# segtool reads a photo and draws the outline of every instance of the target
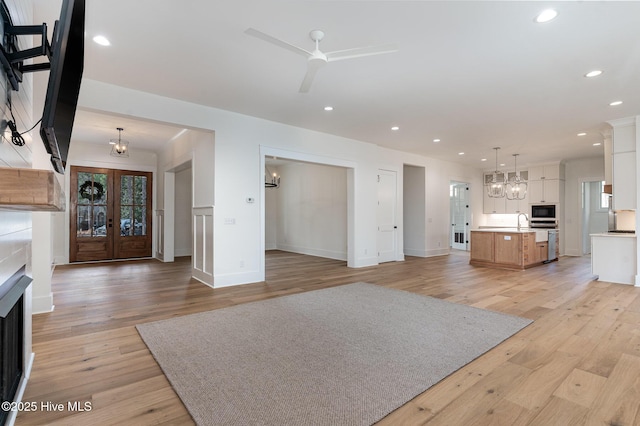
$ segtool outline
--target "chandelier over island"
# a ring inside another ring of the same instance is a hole
[[[509,177],[506,181],[506,198],[510,200],[522,200],[526,198],[528,184],[527,184],[526,180],[522,179],[517,169],[517,156],[520,154],[511,154],[514,156],[515,170],[513,175]]]
[[[493,173],[491,181],[487,182],[487,186],[488,196],[492,198],[504,198],[506,193],[505,178],[505,173],[498,171],[498,151],[501,147],[496,147],[492,149],[494,149],[496,153],[496,167]]]
[[[524,200],[526,197],[528,185],[526,179],[523,178],[517,168],[517,158],[520,154],[512,154],[514,158],[515,168],[513,173],[509,172],[502,172],[498,170],[498,151],[501,147],[495,147],[494,149],[496,153],[496,167],[494,172],[490,175],[491,179],[485,182],[488,197],[493,198],[506,198],[509,200]]]

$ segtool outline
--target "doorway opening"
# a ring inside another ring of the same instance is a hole
[[[451,181],[450,186],[450,213],[451,217],[450,246],[452,249],[469,251],[470,229],[470,224],[471,220],[469,199],[470,201],[469,190],[469,184],[464,182]]]
[[[348,267],[354,267],[356,263],[355,249],[354,178],[355,162],[261,146],[260,151],[260,170],[261,244],[260,263],[261,279],[264,280],[266,268],[265,250],[279,248],[305,254],[342,260],[346,260]],[[280,186],[276,188],[265,188],[265,180],[271,180],[272,176],[266,178],[267,169],[280,177]],[[325,177],[318,180],[312,175],[317,173]],[[294,221],[281,219],[283,213]],[[281,230],[276,229],[280,222]]]
[[[581,216],[581,255],[587,255],[591,254],[591,234],[608,232],[609,227],[610,207],[610,195],[603,192],[603,188],[604,182],[599,180],[582,181]]]
[[[403,165],[403,251],[406,256],[427,257],[426,240],[426,182],[425,178],[426,170],[424,166]]]
[[[268,182],[279,181],[277,186],[265,185],[265,250],[277,250],[338,260],[347,261],[347,168],[270,157],[265,159],[265,169],[269,175]]]

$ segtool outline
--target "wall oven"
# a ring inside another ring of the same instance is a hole
[[[531,205],[530,218],[530,226],[534,228],[557,228],[557,204],[546,204],[544,205]]]

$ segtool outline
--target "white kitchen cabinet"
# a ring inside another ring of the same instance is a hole
[[[550,165],[546,165],[531,167],[528,168],[528,179],[531,180],[561,179],[560,172],[560,168],[558,164],[554,164]]]
[[[502,214],[506,213],[506,198],[493,198],[488,196],[487,188],[485,184],[484,188],[483,213],[488,214]]]
[[[637,207],[636,182],[637,178],[636,155],[636,145],[640,136],[637,132],[637,119],[633,117],[610,121],[609,123],[612,127],[612,178],[613,206],[614,210],[635,210]]]
[[[622,152],[613,154],[613,165],[612,169],[613,173],[613,208],[616,210],[635,210],[637,204],[635,171],[636,171],[636,152]]]
[[[614,125],[613,134],[613,154],[628,152],[636,152],[636,131],[635,120],[631,119],[624,119],[623,120],[619,120],[610,123]]]
[[[556,179],[551,179],[549,180],[546,179],[542,180],[530,180],[528,183],[528,198],[530,204],[541,203],[560,203],[560,185],[564,182]]]

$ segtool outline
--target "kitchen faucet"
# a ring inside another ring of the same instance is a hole
[[[529,219],[526,213],[519,213],[517,217],[517,228],[519,231],[521,227],[520,222],[520,216],[523,215],[528,222]]]

